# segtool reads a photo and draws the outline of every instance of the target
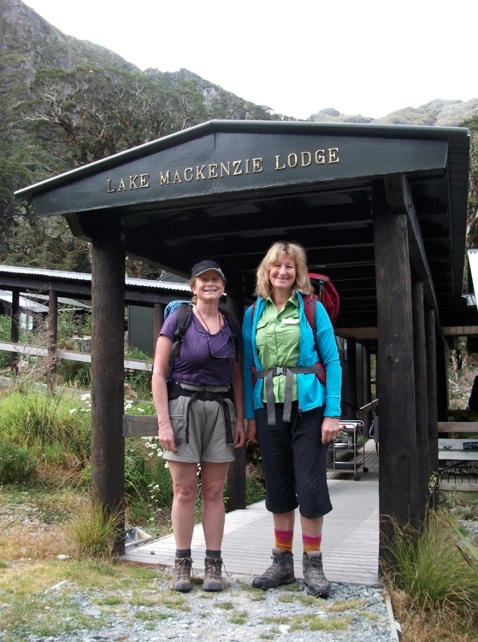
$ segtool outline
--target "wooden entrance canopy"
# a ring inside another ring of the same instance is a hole
[[[399,522],[420,521],[424,515],[429,477],[437,464],[436,420],[446,410],[446,332],[451,334],[476,332],[476,310],[467,306],[462,291],[465,243],[469,155],[469,139],[467,129],[288,122],[211,121],[20,190],[17,194],[30,200],[38,216],[64,215],[75,235],[93,243],[93,444],[97,452],[93,475],[96,491],[110,507],[123,502],[121,441],[124,260],[125,253],[187,277],[194,262],[205,257],[219,261],[228,276],[228,297],[240,317],[252,294],[256,267],[273,240],[294,240],[306,246],[311,270],[326,273],[333,279],[342,299],[336,332],[354,346],[356,341],[377,349],[378,391],[380,402],[380,504],[385,548],[386,518],[393,515]]]

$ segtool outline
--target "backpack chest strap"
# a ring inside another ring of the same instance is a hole
[[[273,377],[282,375],[286,376],[285,395],[283,417],[283,422],[290,422],[291,418],[293,378],[293,374],[318,374],[321,369],[317,366],[298,366],[294,367],[284,366],[280,366],[260,371],[255,371],[253,375],[255,379],[263,378],[265,386],[267,409],[268,425],[275,424],[275,399],[274,394]]]

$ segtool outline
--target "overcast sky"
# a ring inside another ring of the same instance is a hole
[[[407,106],[418,107],[437,98],[466,101],[478,97],[477,79],[476,26],[478,7],[476,0],[398,0],[296,0],[289,4],[274,0],[244,0],[235,3],[227,0],[180,1],[142,0],[123,2],[116,0],[23,0],[26,4],[62,32],[106,47],[142,69],[155,68],[163,72],[185,68],[242,98],[289,116],[304,119],[323,108],[332,107],[345,114],[378,118]]]

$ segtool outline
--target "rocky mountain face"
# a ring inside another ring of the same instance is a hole
[[[28,98],[35,71],[40,68],[57,68],[68,70],[85,65],[102,68],[110,67],[128,71],[140,71],[137,67],[106,48],[64,34],[19,0],[0,0],[0,67],[2,78],[0,89],[0,106],[3,113],[16,102]],[[344,115],[331,107],[310,115],[308,120],[314,122],[330,122],[446,126],[459,126],[478,113],[478,98],[467,101],[437,99],[419,107],[406,107],[381,118],[374,119],[358,115]],[[148,69],[144,73],[149,75],[160,76],[172,86],[180,79],[192,81],[203,96],[205,104],[214,116],[214,107],[220,106],[219,117],[238,118],[296,120],[293,116],[273,114],[266,108],[249,102],[185,69],[172,73],[163,73],[158,70]]]
[[[116,54],[105,48],[66,35],[43,19],[34,11],[19,0],[0,0],[0,67],[2,78],[0,89],[0,96],[9,102],[29,98],[29,87],[38,68],[57,68],[69,70],[81,65],[113,65],[121,69],[132,71],[138,69]]]
[[[0,69],[2,76],[2,82],[0,86],[0,112],[4,117],[18,102],[32,98],[31,86],[37,69],[60,69],[64,71],[71,71],[79,67],[107,70],[110,78],[115,79],[115,73],[123,71],[141,74],[154,79],[159,79],[167,86],[173,89],[184,80],[191,81],[202,95],[211,118],[247,118],[258,119],[287,118],[271,114],[268,109],[244,100],[218,86],[205,80],[185,69],[172,73],[168,72],[164,73],[156,69],[149,69],[144,72],[115,53],[101,46],[66,35],[50,24],[20,0],[0,0]]]

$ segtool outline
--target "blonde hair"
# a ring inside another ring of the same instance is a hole
[[[296,279],[292,290],[299,291],[304,294],[309,294],[313,292],[313,288],[308,274],[307,257],[305,249],[300,244],[281,241],[273,244],[268,251],[262,260],[257,270],[255,294],[260,296],[265,299],[272,294],[272,288],[269,277],[270,270],[277,260],[284,255],[289,256],[295,264],[296,270]]]

